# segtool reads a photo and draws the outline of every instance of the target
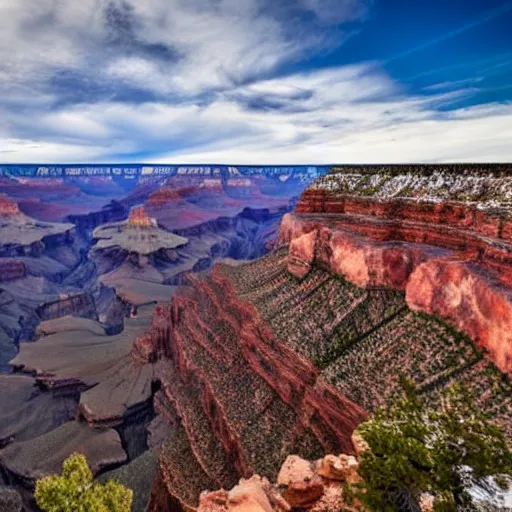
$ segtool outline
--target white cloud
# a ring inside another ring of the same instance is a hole
[[[133,160],[133,155],[152,154],[154,160],[242,163],[339,162],[461,160],[512,160],[511,105],[497,103],[441,112],[442,108],[476,93],[469,82],[440,83],[428,89],[428,94],[412,94],[385,73],[376,61],[268,79],[282,63],[289,63],[347,36],[338,28],[343,22],[364,19],[372,0],[299,0],[292,2],[274,2],[270,0],[23,0],[0,0],[0,138],[0,159],[7,162],[36,161],[88,161]],[[122,101],[117,99],[129,86],[145,94],[144,100]]]
[[[158,161],[248,163],[293,163],[463,161],[512,161],[512,104],[492,104],[439,112],[439,106],[465,96],[466,90],[424,96],[407,94],[373,62],[266,81],[220,93],[207,106],[193,100],[180,104],[152,103],[134,104],[103,102],[65,107],[29,120],[19,117],[11,120],[17,131],[28,130],[27,122],[40,137],[38,141],[12,140],[0,150],[0,160],[9,161],[108,161],[114,154],[116,160],[133,160],[132,155],[144,152],[156,155],[145,160]],[[276,108],[271,102],[277,99],[280,103]],[[254,101],[261,101],[259,108],[255,108]]]
[[[45,88],[57,72],[72,70],[99,81],[117,80],[120,87],[124,84],[161,94],[177,93],[196,94],[206,90],[224,87],[273,70],[283,62],[299,58],[312,49],[317,51],[332,43],[333,34],[337,34],[336,43],[343,35],[337,27],[325,27],[321,21],[324,11],[333,0],[303,0],[302,10],[315,12],[317,23],[305,24],[285,16],[298,9],[294,2],[282,2],[277,12],[271,0],[61,0],[0,0],[0,77],[4,84],[33,84],[35,89]],[[336,24],[363,18],[366,0],[336,0]]]

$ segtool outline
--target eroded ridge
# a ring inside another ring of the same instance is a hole
[[[302,280],[288,270],[288,251],[281,249],[250,264],[233,266],[219,262],[210,275],[203,278],[190,277],[190,286],[181,288],[169,306],[165,306],[143,341],[147,360],[157,361],[156,373],[162,381],[162,390],[157,394],[156,409],[170,426],[171,436],[165,445],[159,464],[159,474],[154,487],[150,510],[178,510],[196,506],[198,497],[204,489],[227,488],[241,476],[247,477],[254,473],[272,478],[287,454],[298,453],[310,458],[351,449],[349,434],[366,416],[362,409],[372,412],[397,396],[401,373],[416,382],[421,392],[430,394],[434,403],[438,392],[450,383],[459,382],[473,393],[477,402],[512,434],[512,387],[509,380],[471,339],[435,317],[412,311],[407,305],[404,292],[382,288],[361,288],[315,263]]]
[[[419,173],[395,170],[393,174],[349,173],[345,170],[336,171],[320,179],[302,195],[295,212],[284,217],[280,232],[280,244],[290,246],[289,270],[300,279],[307,275],[314,263],[362,288],[380,288],[405,291],[407,305],[413,310],[438,316],[456,329],[465,333],[481,348],[485,350],[501,370],[510,373],[512,369],[512,220],[510,214],[512,178],[497,171],[471,170],[461,176],[448,170]]]
[[[286,272],[286,253],[280,252],[248,265],[250,280],[245,279],[230,265],[217,265],[209,276],[202,279],[190,277],[191,286],[181,288],[161,314],[171,328],[165,327],[165,323],[155,318],[153,329],[141,340],[147,360],[156,361],[156,373],[162,384],[155,406],[158,413],[166,419],[172,433],[163,450],[159,466],[159,477],[154,487],[167,489],[169,501],[177,500],[183,508],[196,506],[201,490],[232,486],[241,477],[247,477],[254,473],[275,477],[280,466],[289,453],[298,453],[314,458],[328,452],[353,451],[351,436],[354,429],[366,416],[364,411],[319,378],[319,372],[310,358],[277,336],[255,305],[236,291],[238,286],[249,291],[257,289],[257,283],[270,290],[279,279],[291,279]],[[162,509],[162,496],[154,495],[150,510]],[[277,268],[275,275],[267,272],[267,265]],[[154,341],[154,354],[149,351],[150,339]],[[139,345],[134,356],[140,359],[141,350]],[[281,295],[282,306],[289,299]],[[317,286],[327,279],[322,276]],[[293,295],[292,302],[300,299]]]

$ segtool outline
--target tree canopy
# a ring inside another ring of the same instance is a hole
[[[429,495],[433,498],[434,512],[454,512],[458,510],[475,510],[474,493],[469,491],[481,490],[491,494],[495,485],[506,490],[512,473],[512,455],[503,432],[474,402],[464,390],[456,386],[448,387],[436,401],[436,407],[429,406],[410,381],[402,379],[405,396],[389,407],[379,410],[372,419],[360,426],[359,431],[370,448],[361,454],[359,472],[364,481],[364,489],[357,494],[367,510],[383,512],[420,512],[419,502],[422,496]]]
[[[110,481],[105,484],[95,482],[85,456],[76,452],[63,462],[62,474],[49,476],[38,480],[36,484],[35,496],[38,506],[45,512],[130,512],[133,498],[133,491],[114,481]]]

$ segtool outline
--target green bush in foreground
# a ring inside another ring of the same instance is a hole
[[[130,512],[133,498],[133,491],[114,481],[110,481],[105,484],[95,482],[85,456],[81,454],[75,453],[62,463],[62,476],[53,475],[38,480],[36,484],[35,496],[38,506],[45,512]]]
[[[426,492],[434,498],[434,512],[454,512],[458,510],[476,510],[474,500],[469,491],[477,489],[491,494],[490,476],[494,479],[495,484],[503,489],[507,489],[512,469],[512,456],[502,430],[490,422],[486,416],[460,388],[452,387],[445,391],[437,408],[429,408],[412,383],[402,378],[405,397],[386,409],[379,410],[371,420],[361,425],[359,431],[371,449],[361,455],[359,472],[364,481],[364,490],[356,493],[368,510],[382,512],[419,512],[419,499]]]

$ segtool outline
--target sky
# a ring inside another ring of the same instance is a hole
[[[299,164],[433,162],[512,162],[512,0],[118,0],[0,0],[0,163],[101,163],[122,162],[250,164]]]

